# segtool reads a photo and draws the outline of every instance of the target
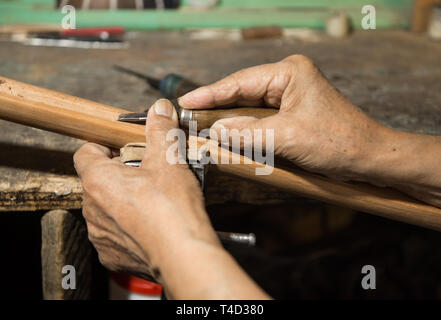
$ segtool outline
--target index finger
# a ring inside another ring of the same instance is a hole
[[[193,109],[204,109],[230,105],[234,104],[244,106],[261,106],[265,104],[275,107],[279,107],[281,97],[283,90],[284,83],[273,83],[274,80],[280,79],[281,74],[286,72],[281,69],[278,63],[268,64],[247,68],[234,73],[221,80],[209,85],[201,87],[190,92],[178,99],[179,105],[184,108]],[[272,84],[276,85],[280,88],[275,88]],[[268,97],[269,93],[275,96]]]
[[[88,142],[86,143],[75,153],[73,158],[74,162],[74,166],[80,178],[86,169],[96,165],[100,165],[101,163],[111,161],[112,155],[111,149],[97,144]]]

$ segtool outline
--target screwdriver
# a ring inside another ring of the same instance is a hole
[[[114,68],[119,71],[133,75],[146,81],[154,88],[159,90],[162,96],[171,100],[177,112],[181,128],[189,128],[190,121],[196,121],[198,131],[212,127],[213,123],[220,119],[242,116],[253,116],[260,119],[271,116],[277,113],[279,109],[268,107],[236,107],[213,109],[202,109],[194,110],[181,108],[177,102],[177,98],[201,86],[185,78],[173,73],[167,74],[163,79],[157,79],[141,73],[119,66],[115,65]],[[147,113],[129,113],[119,115],[118,121],[140,124],[145,124]]]
[[[191,121],[196,121],[198,131],[209,128],[218,120],[226,118],[241,116],[253,116],[260,119],[271,116],[277,113],[279,109],[267,107],[256,108],[258,107],[239,107],[216,109],[205,109],[199,110],[182,108],[178,105],[177,100],[171,100],[177,112],[181,129],[182,128],[189,128]],[[145,124],[147,116],[146,112],[142,113],[128,113],[120,114],[117,121],[139,124]]]
[[[179,75],[173,73],[169,73],[161,79],[157,79],[141,73],[119,66],[115,65],[114,68],[119,71],[135,76],[144,80],[152,87],[160,91],[162,96],[167,99],[176,99],[181,96],[201,86]]]

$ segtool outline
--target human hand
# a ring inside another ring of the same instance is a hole
[[[211,127],[220,135],[222,129],[264,129],[274,130],[274,153],[288,159],[305,169],[339,179],[346,180],[352,179],[359,180],[368,175],[372,164],[369,160],[384,147],[384,141],[392,135],[391,130],[366,115],[333,87],[309,58],[299,55],[293,55],[277,63],[262,65],[241,70],[213,84],[196,89],[180,98],[179,103],[183,108],[200,109],[231,105],[246,106],[268,106],[281,108],[276,115],[262,119],[251,117],[239,117],[219,120]],[[263,137],[263,144],[267,140]]]
[[[166,141],[166,135],[169,130],[178,126],[177,114],[170,102],[166,100],[158,100],[149,111],[146,127],[147,148],[140,168],[129,167],[122,164],[118,158],[112,158],[110,149],[93,143],[87,143],[74,154],[75,167],[82,181],[84,193],[83,200],[83,214],[86,221],[90,239],[98,252],[101,263],[109,269],[133,273],[145,278],[152,274],[159,279],[162,266],[177,252],[191,251],[194,243],[201,243],[216,247],[221,247],[205,211],[202,192],[195,177],[186,165],[178,164],[171,164],[166,161],[166,151],[173,141]]]

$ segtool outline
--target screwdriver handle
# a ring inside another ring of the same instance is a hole
[[[181,96],[201,86],[193,82],[176,74],[171,73],[166,75],[165,77],[160,80],[159,87],[160,92],[163,97],[169,99],[176,99]]]
[[[239,116],[253,116],[257,118],[263,118],[268,117],[277,113],[278,109],[273,108],[239,107],[224,109],[193,110],[183,109],[176,104],[176,99],[193,90],[201,86],[183,77],[176,74],[171,73],[162,78],[159,84],[159,89],[162,96],[173,101],[178,112],[180,120],[181,127],[188,128],[189,126],[189,121],[197,121],[198,130],[202,130],[208,128],[219,119],[236,117]]]
[[[259,119],[272,116],[278,112],[279,109],[267,107],[239,107],[216,109],[202,109],[204,110],[186,109],[182,108],[178,105],[176,100],[171,100],[177,112],[180,123],[180,127],[189,129],[191,120],[196,122],[198,131],[209,128],[218,120],[226,118],[229,118],[241,116],[251,116]],[[145,125],[147,117],[147,112],[142,113],[131,113],[119,114],[118,121]]]
[[[199,131],[211,127],[216,121],[221,119],[242,116],[248,116],[255,117],[259,119],[271,116],[277,113],[278,109],[274,108],[264,107],[234,107],[236,108],[220,109],[210,109],[200,110],[180,109],[180,125],[185,128],[189,128],[190,121],[197,121],[197,128]]]

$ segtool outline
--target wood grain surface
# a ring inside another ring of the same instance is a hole
[[[197,110],[193,112],[193,120],[197,121],[198,130],[205,128],[210,128],[213,123],[220,119],[227,118],[242,116],[252,116],[260,119],[271,116],[277,113],[278,109],[266,107],[264,108],[254,108],[243,107],[239,108],[218,109],[204,110]]]

